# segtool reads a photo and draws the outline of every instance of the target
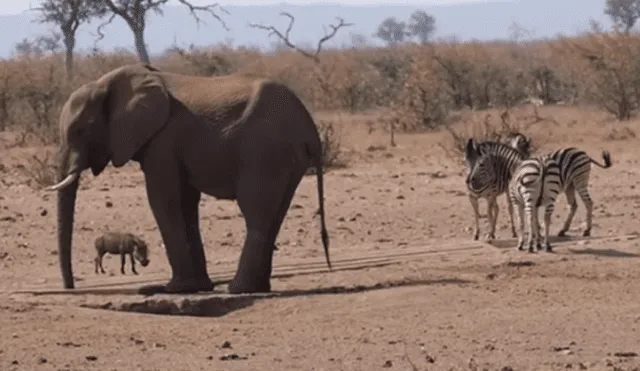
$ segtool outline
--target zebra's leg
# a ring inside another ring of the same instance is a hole
[[[572,220],[576,213],[578,207],[577,202],[575,196],[575,189],[573,183],[569,183],[564,192],[568,203],[570,207],[570,209],[562,228],[558,233],[558,237],[565,237],[566,233],[569,229],[572,222]]]
[[[580,187],[577,191],[585,206],[586,212],[586,217],[585,219],[586,225],[582,235],[588,238],[591,234],[592,224],[593,202],[589,194],[587,185],[585,184],[584,186]]]
[[[489,231],[483,240],[487,241],[491,241],[495,239],[495,233],[497,221],[497,217],[499,210],[496,196],[488,200],[487,207],[488,211]]]
[[[544,230],[544,242],[545,250],[548,252],[552,252],[552,247],[549,241],[549,233],[551,221],[551,219],[554,209],[554,202],[552,202],[547,205],[545,209],[543,222]]]
[[[474,196],[469,195],[469,199],[473,209],[474,215],[474,220],[475,226],[474,224],[473,240],[478,240],[479,238],[479,218],[480,220],[479,205],[478,198],[472,197]]]
[[[543,229],[540,224],[539,215],[539,209],[537,206],[534,211],[535,216],[536,228],[535,227],[536,234],[536,238],[535,242],[536,246],[536,250],[542,250],[542,244],[540,232]]]
[[[515,206],[517,207],[517,216],[520,232],[518,239],[518,250],[524,250],[525,223],[524,206],[524,205],[518,202]]]
[[[535,204],[532,204],[528,202],[525,205],[525,212],[528,222],[528,226],[529,232],[527,244],[528,246],[528,252],[533,253],[534,251],[534,246],[537,239],[537,228],[536,208]]]
[[[514,220],[514,215],[513,208],[514,206],[510,199],[508,195],[507,196],[507,206],[509,214],[511,224],[512,238],[516,238],[518,235],[517,236]]]

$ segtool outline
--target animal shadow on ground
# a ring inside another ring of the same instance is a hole
[[[321,295],[335,295],[359,293],[393,288],[443,284],[465,284],[473,281],[458,279],[445,279],[423,280],[402,279],[395,281],[380,282],[369,285],[358,285],[349,287],[343,286],[336,286],[320,288],[283,290],[263,294],[229,295],[211,296],[202,294],[192,298],[182,298],[178,300],[171,298],[149,298],[136,302],[125,302],[117,304],[110,302],[103,304],[81,304],[80,306],[86,308],[161,315],[171,315],[205,317],[221,317],[235,311],[249,307],[259,300]]]
[[[634,253],[621,251],[609,248],[595,248],[573,249],[569,248],[568,251],[573,254],[580,255],[590,255],[602,257],[617,258],[635,258],[640,257],[640,254],[636,254]]]
[[[562,237],[549,235],[549,242],[554,246],[559,243],[573,243],[577,242],[591,240],[589,241],[595,240],[611,238],[611,236],[598,236],[594,237],[572,236],[564,236]],[[513,248],[515,249],[517,245],[517,239],[513,238],[505,238],[503,239],[496,239],[492,241],[486,243],[493,246],[497,248]]]
[[[117,304],[110,302],[103,304],[79,304],[84,308],[99,309],[161,315],[193,316],[198,317],[221,317],[235,311],[249,307],[254,303],[256,297],[244,296],[235,296],[221,297],[205,297],[176,300],[162,299],[147,299],[137,302],[125,302]]]
[[[275,267],[276,272],[271,275],[272,279],[280,279],[329,273],[352,271],[381,268],[417,259],[417,257],[453,251],[465,251],[483,249],[482,245],[465,246],[447,249],[410,251],[405,252],[364,257],[336,259],[333,267],[330,271],[323,262],[318,261],[312,262],[301,262],[285,264],[280,264]],[[34,289],[14,291],[15,294],[29,294],[37,296],[56,295],[135,295],[152,296],[154,290],[143,292],[133,285],[161,283],[166,279],[158,277],[140,280],[137,276],[135,282],[117,283],[113,282],[92,284],[84,287],[78,287],[72,290],[58,289]],[[234,268],[217,272],[213,278],[216,286],[228,284],[235,273]]]

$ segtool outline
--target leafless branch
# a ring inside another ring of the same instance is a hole
[[[338,21],[338,25],[329,25],[331,32],[324,32],[324,36],[318,40],[317,46],[314,53],[311,53],[300,48],[291,42],[290,38],[290,34],[294,24],[295,19],[289,12],[281,12],[279,15],[288,17],[290,21],[286,29],[283,33],[274,27],[260,24],[250,23],[249,27],[265,30],[269,32],[269,38],[273,35],[277,36],[286,46],[319,63],[319,55],[322,49],[323,44],[335,36],[340,28],[352,26],[354,23],[345,23],[343,19],[339,17],[335,17]]]
[[[97,35],[98,36],[94,42],[94,48],[96,48],[96,44],[103,39],[105,35],[102,33],[102,29],[111,23],[115,18],[117,14],[116,13],[112,13],[107,21],[104,22],[99,25],[98,26],[96,31]]]
[[[182,4],[188,7],[191,14],[196,21],[196,24],[198,28],[200,23],[207,24],[199,18],[197,14],[198,11],[206,12],[219,21],[223,28],[227,31],[229,31],[229,29],[224,21],[215,11],[216,8],[221,12],[229,15],[229,12],[217,3],[206,5],[198,6],[194,5],[189,2],[185,0],[177,0]]]

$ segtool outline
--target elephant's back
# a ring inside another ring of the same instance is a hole
[[[165,81],[171,94],[193,112],[207,119],[216,125],[228,121],[234,121],[241,116],[252,94],[255,79],[248,78],[240,75],[234,75],[214,77],[207,77],[171,74],[165,74]]]

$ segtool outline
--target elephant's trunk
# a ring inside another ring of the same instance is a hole
[[[79,182],[79,172],[74,172],[69,174],[69,151],[65,149],[62,153],[60,166],[58,172],[58,181],[62,183],[64,179],[69,179],[69,175],[76,174],[73,180],[64,187],[61,187],[58,191],[58,198],[57,202],[58,214],[58,252],[61,271],[65,290],[74,288],[74,280],[72,271],[71,256],[71,250],[74,219],[75,204]]]

